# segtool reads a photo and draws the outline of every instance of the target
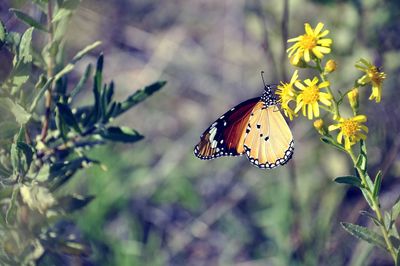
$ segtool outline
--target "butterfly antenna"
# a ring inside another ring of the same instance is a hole
[[[261,76],[264,86],[267,87],[264,77],[264,71],[261,71]]]

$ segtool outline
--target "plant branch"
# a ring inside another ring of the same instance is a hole
[[[347,152],[350,156],[357,171],[360,177],[362,183],[365,188],[366,194],[364,194],[364,197],[366,197],[366,200],[371,202],[372,204],[371,208],[375,213],[379,222],[379,226],[386,244],[389,252],[394,260],[395,262],[396,260],[396,253],[392,243],[389,237],[389,233],[384,224],[384,219],[383,219],[378,197],[374,197],[370,187],[367,182],[365,173],[357,166],[357,159],[352,150],[350,149],[351,150],[347,150]]]
[[[49,35],[49,58],[47,68],[47,78],[49,79],[53,77],[54,75],[54,67],[55,63],[54,56],[51,50],[54,40],[54,26],[52,21],[53,19],[53,9],[52,0],[49,0],[47,5],[48,9],[47,20]],[[45,94],[45,109],[46,107],[45,114],[41,134],[41,140],[44,141],[47,135],[48,130],[49,126],[49,122],[51,114],[52,97],[52,93],[53,85],[55,84],[51,84]]]

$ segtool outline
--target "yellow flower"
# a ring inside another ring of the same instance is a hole
[[[386,80],[386,74],[378,70],[380,69],[368,61],[364,59],[361,59],[356,66],[358,69],[366,73],[366,74],[359,79],[358,78],[358,83],[362,85],[365,85],[369,83],[372,83],[372,92],[369,98],[369,100],[373,100],[374,98],[377,103],[381,101],[382,84],[384,80],[385,78]]]
[[[340,131],[337,137],[337,141],[341,145],[344,137],[345,143],[345,149],[350,150],[351,146],[357,143],[361,139],[365,140],[366,136],[363,132],[368,133],[368,128],[364,125],[362,123],[367,121],[367,117],[364,115],[358,115],[351,118],[346,119],[342,118],[339,119],[339,123],[335,125],[330,125],[328,128],[329,131],[340,129]]]
[[[305,23],[305,34],[288,40],[288,42],[297,42],[286,50],[289,54],[290,61],[293,65],[297,65],[301,58],[303,57],[306,62],[309,62],[311,60],[311,56],[314,56],[320,59],[323,58],[324,54],[327,54],[331,52],[330,46],[332,43],[332,39],[324,38],[329,32],[328,30],[321,31],[324,26],[323,22],[318,24],[315,29],[311,28],[310,24]]]
[[[293,116],[295,115],[294,111],[290,108],[289,103],[290,102],[295,100],[296,98],[295,90],[293,86],[296,81],[298,81],[298,71],[296,70],[293,74],[291,79],[289,83],[286,83],[281,81],[279,86],[278,84],[277,88],[276,93],[277,94],[279,99],[277,100],[279,101],[284,112],[286,116],[290,118],[290,120],[293,120]]]
[[[317,77],[314,77],[313,80],[307,79],[304,81],[305,85],[299,81],[295,82],[295,86],[301,90],[296,100],[297,104],[295,111],[296,114],[301,109],[304,116],[307,114],[308,119],[312,120],[314,116],[319,118],[319,102],[320,102],[329,107],[331,104],[332,95],[324,92],[320,92],[320,89],[329,86],[329,82],[325,81],[318,84],[319,81]]]

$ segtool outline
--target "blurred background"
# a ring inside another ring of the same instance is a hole
[[[368,140],[370,173],[374,174],[381,168],[384,173],[381,201],[383,208],[392,206],[400,194],[400,162],[398,156],[400,145],[399,91],[400,67],[400,2],[395,0],[341,1],[326,0],[314,1],[287,0],[283,1],[243,0],[236,1],[188,0],[157,1],[153,0],[84,0],[72,19],[67,37],[67,53],[70,57],[83,47],[97,40],[103,41],[101,49],[104,53],[106,81],[115,80],[117,98],[122,100],[137,89],[159,79],[169,81],[164,89],[124,116],[117,123],[136,128],[146,139],[133,145],[111,145],[97,149],[91,156],[102,161],[108,171],[96,167],[83,171],[71,181],[65,191],[96,195],[96,200],[71,219],[92,249],[92,256],[83,259],[85,265],[228,265],[246,266],[269,265],[392,265],[388,254],[354,238],[340,227],[340,221],[369,225],[369,220],[358,213],[368,208],[359,191],[333,183],[332,178],[352,173],[349,159],[343,154],[320,142],[311,122],[301,117],[290,124],[295,138],[295,157],[284,167],[268,171],[255,168],[243,157],[201,161],[193,156],[193,148],[202,132],[217,118],[233,106],[249,98],[261,95],[263,87],[259,71],[264,70],[267,83],[276,84],[292,75],[294,68],[288,65],[286,39],[303,34],[305,21],[315,27],[318,22],[323,22],[334,42],[331,57],[338,62],[338,70],[331,75],[331,82],[336,90],[346,91],[361,74],[353,65],[362,56],[381,66],[387,74],[381,104],[367,101],[371,89],[362,92],[362,112],[368,116],[369,135]],[[24,0],[6,0],[0,2],[0,14],[8,29],[14,30],[18,23],[7,9],[17,7],[35,13]],[[80,64],[70,79],[78,79],[88,63],[94,63],[100,49]],[[301,70],[300,78],[313,75]],[[91,97],[81,94],[81,104]]]

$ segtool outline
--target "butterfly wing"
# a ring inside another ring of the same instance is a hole
[[[252,164],[260,168],[274,168],[287,162],[292,156],[294,149],[293,137],[290,129],[276,105],[266,107],[257,105],[258,108],[254,108],[247,125],[249,129],[244,139],[244,148],[248,158]]]
[[[249,121],[250,115],[257,104],[262,103],[259,98],[254,98],[241,103],[234,107],[223,115],[217,120],[207,129],[205,131],[200,138],[200,142],[195,146],[194,153],[198,158],[206,160],[209,159],[213,159],[222,156],[236,156],[244,154],[244,147],[243,145],[246,132],[246,127]]]

